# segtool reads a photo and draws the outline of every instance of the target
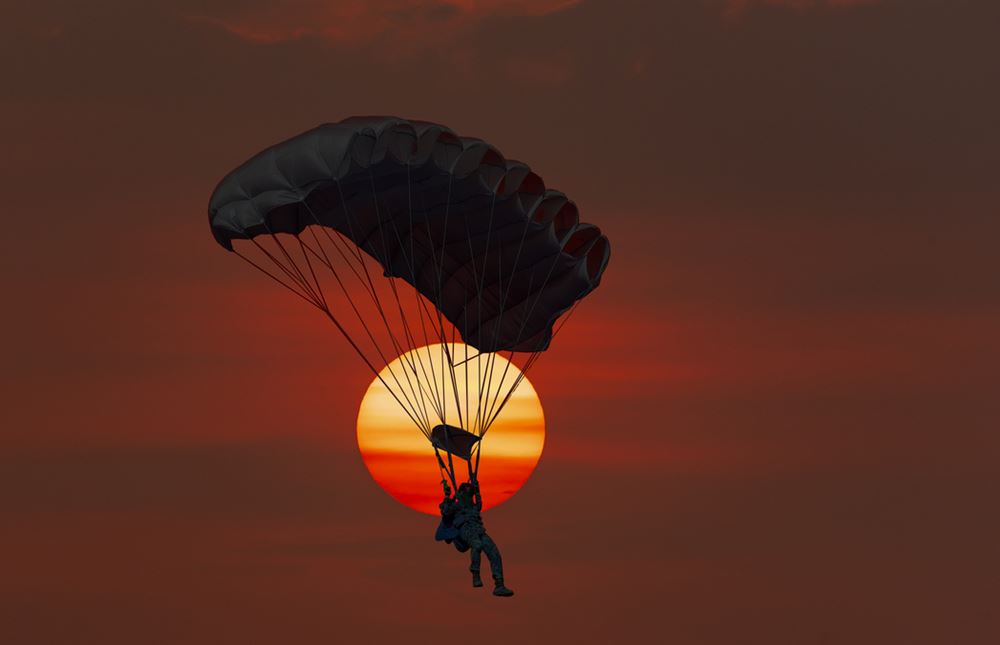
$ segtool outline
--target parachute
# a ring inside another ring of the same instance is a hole
[[[325,314],[433,445],[440,466],[455,483],[452,455],[468,462],[470,479],[477,475],[481,440],[531,366],[548,347],[579,301],[599,285],[610,256],[610,244],[598,227],[579,221],[577,208],[562,192],[545,188],[543,180],[524,163],[506,159],[496,148],[480,139],[461,137],[440,124],[389,117],[353,117],[337,123],[325,124],[263,150],[224,177],[213,192],[208,209],[212,233],[217,242]],[[469,361],[477,361],[478,401],[459,402],[457,382],[463,370],[469,379]],[[517,378],[506,379],[509,362],[494,387],[492,363],[498,353],[525,356]],[[454,396],[458,425],[449,425],[446,397]],[[423,360],[422,352],[433,344],[443,355],[441,361]],[[380,373],[398,355],[404,357],[405,369]],[[463,356],[455,356],[458,338],[464,345]]]

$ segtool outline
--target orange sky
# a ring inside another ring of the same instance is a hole
[[[20,644],[315,643],[438,639],[445,607],[452,631],[475,630],[481,643],[650,641],[686,644],[989,643],[1000,640],[996,611],[1000,526],[994,512],[998,475],[1000,279],[998,4],[987,1],[886,0],[866,3],[594,0],[566,3],[409,1],[337,2],[51,0],[0,9],[0,170],[5,228],[0,259],[3,293],[0,428],[0,554],[0,641]],[[520,494],[485,516],[518,596],[503,606],[467,588],[467,562],[431,539],[436,523],[399,505],[375,486],[357,452],[355,415],[371,377],[326,322],[214,244],[207,223],[207,199],[220,176],[261,148],[323,122],[374,112],[434,120],[490,141],[575,199],[584,220],[601,225],[615,246],[608,273],[530,375],[545,408],[546,453]],[[240,31],[264,25],[276,32],[264,40]]]

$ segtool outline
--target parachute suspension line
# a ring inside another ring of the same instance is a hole
[[[427,368],[417,345],[417,340],[413,332],[409,327],[410,323],[402,306],[397,289],[393,285],[393,290],[397,303],[410,349],[408,353],[408,360],[415,377],[423,390],[425,380],[428,384],[425,393],[439,419],[443,420],[444,413],[441,407],[441,398],[436,389],[436,380],[433,376],[434,370],[432,363],[430,367],[432,375],[428,376]],[[420,367],[420,373],[417,372],[416,367]],[[419,380],[422,374],[424,380]],[[419,308],[416,314],[420,315]],[[428,359],[431,357],[428,351]],[[429,391],[433,386],[433,392]]]
[[[415,415],[420,416],[424,422],[420,427],[423,432],[426,427],[429,433],[430,423],[426,408],[419,404],[419,400],[411,385],[410,393],[415,399],[411,401],[399,379],[364,319],[335,267],[329,260],[325,250],[313,231],[314,237],[327,261],[326,265],[334,277],[347,300],[379,356],[388,369],[400,392],[412,408]],[[318,254],[305,244],[299,236],[300,245],[301,244],[319,258]]]
[[[472,480],[474,483],[478,479],[479,461],[480,456],[481,452],[481,440],[476,446],[476,457],[475,466],[471,472]],[[471,463],[471,456],[470,458],[470,465]]]
[[[415,337],[411,329],[394,282],[390,281],[391,288],[395,297],[405,333],[412,353],[420,367],[425,381],[429,381],[433,386],[433,396],[428,392],[428,396],[432,402],[432,406],[441,422],[445,424],[445,413],[442,403],[442,398],[437,390],[437,383],[432,360],[428,349],[427,353],[432,375],[428,377],[427,370],[419,351]],[[410,245],[411,252],[408,259],[405,252],[405,246],[396,224],[396,218],[390,215],[390,219],[396,239],[410,273],[416,297],[419,304],[420,295],[416,288],[416,275],[414,259],[414,242],[412,232],[412,201],[408,206],[409,211],[408,215],[411,224]],[[369,174],[372,180],[373,194],[377,195],[374,189],[374,179],[369,169]],[[414,368],[415,377],[420,383],[420,377]],[[409,163],[407,167],[408,183],[409,181]],[[386,247],[383,236],[383,247]],[[420,314],[419,308],[417,312],[418,318]]]
[[[366,325],[363,318],[355,305],[354,300],[351,296],[340,277],[340,275],[331,262],[327,265],[339,285],[344,295],[358,319],[368,336],[382,360],[387,366],[389,364],[377,342]],[[300,248],[302,249],[302,254],[316,283],[316,288],[321,299],[323,311],[327,313],[327,315],[332,316],[329,306],[323,296],[322,286],[320,284],[306,250],[306,245],[300,235],[295,235],[295,239],[298,240]],[[285,249],[280,240],[279,241],[273,233],[271,235],[278,244],[285,256],[292,264],[304,280],[305,278],[301,270]],[[424,422],[421,431],[425,428],[430,432],[430,422],[427,414],[427,410],[425,406],[421,404],[422,418]],[[393,378],[396,382],[401,394],[409,401],[409,397],[406,397],[406,393],[393,372]],[[421,416],[416,405],[410,402],[414,415]],[[311,211],[312,209],[307,204],[306,207]],[[319,257],[313,250],[313,255]],[[414,393],[414,400],[416,400],[416,396]],[[324,249],[323,254],[327,255]],[[413,394],[411,386],[411,394]],[[302,203],[305,203],[304,198]],[[391,367],[389,372],[392,372]],[[315,214],[313,216],[315,220]]]
[[[364,289],[369,296],[373,297],[369,289],[353,264],[347,257],[340,246],[324,227],[317,220],[316,225],[308,228],[317,246],[324,256],[321,260],[314,251],[314,256],[321,261],[333,272],[335,272],[332,262],[316,232],[317,226],[325,233],[327,238],[337,251],[344,263],[351,271],[361,284]]]
[[[326,252],[314,231],[312,231],[314,239],[322,252],[326,265],[338,283],[344,295],[383,362],[387,366],[402,395],[410,405],[415,416],[420,416],[424,423],[421,427],[422,432],[426,428],[425,434],[429,432],[430,428],[429,418],[425,407],[413,390],[412,384],[410,385],[411,393],[415,399],[420,405],[411,402],[385,356],[380,346],[362,317],[353,299],[336,269],[330,261]],[[321,286],[306,252],[307,248],[321,261],[319,255],[314,251],[302,240],[300,234],[295,236],[302,250],[303,256],[316,283],[317,289],[322,298],[323,295]],[[302,195],[298,195],[314,219],[318,223],[318,219]],[[329,314],[329,307],[323,297],[322,302],[324,311]],[[295,268],[299,268],[285,251],[285,256],[289,258]],[[276,238],[276,240],[284,253],[284,248]]]
[[[409,222],[410,254],[408,263],[410,271],[415,300],[419,307],[421,300],[421,296],[417,284],[414,241],[411,161],[408,159],[406,163],[407,189],[407,207]],[[426,352],[431,373],[436,405],[441,423],[446,423],[446,409],[443,403],[443,397],[438,387],[434,363],[430,354],[430,344],[423,318],[418,307],[417,312],[425,342]],[[396,232],[398,238],[398,231]]]
[[[317,277],[307,253],[305,245],[299,235],[294,235],[299,244],[303,256],[305,260],[312,278],[316,285],[317,291],[323,304],[324,309],[330,309],[326,299],[320,282]]]
[[[446,476],[451,482],[453,488],[457,490],[457,484],[454,472],[448,469],[448,468],[444,463],[440,455],[440,452],[437,446],[434,446],[435,455],[439,466],[439,469],[442,474],[442,481],[444,481]]]
[[[496,195],[494,191],[491,201],[490,217],[488,223],[486,240],[483,249],[483,277],[480,279],[475,249],[472,240],[472,232],[466,219],[465,223],[472,277],[476,287],[476,297],[478,324],[482,324],[482,287],[485,280],[486,266],[489,250],[489,243],[492,230],[492,224],[496,199]],[[481,418],[482,410],[483,383],[482,378],[482,351],[476,356],[477,362],[477,411],[475,419],[468,430],[474,434],[480,435],[478,430]],[[465,329],[468,330],[468,313],[469,303],[467,302],[464,310],[465,324]],[[468,393],[468,359],[466,355],[466,392]],[[471,419],[471,409],[467,409],[467,413]],[[481,329],[477,326],[477,331],[481,333]]]
[[[441,411],[440,417],[441,423],[447,423],[446,413],[447,413],[443,384],[439,387],[433,358],[431,354],[430,342],[425,321],[426,306],[423,305],[423,301],[419,292],[414,288],[415,301],[418,308],[417,313],[424,338],[428,364],[429,364],[434,385],[434,391],[437,398],[439,410]],[[442,380],[444,375],[444,367],[443,363],[441,367],[442,373]]]
[[[513,345],[516,346],[519,342],[523,334],[526,324],[538,303],[545,287],[551,278],[553,272],[560,256],[560,253],[556,253],[550,266],[545,278],[542,283],[538,288],[533,302],[527,313],[524,317],[517,336]],[[537,350],[532,353],[511,389],[504,398],[496,412],[492,417],[489,422],[490,425],[509,400],[514,391],[523,379],[527,370],[537,360],[540,350]],[[574,309],[579,302],[578,300],[571,309]],[[560,325],[559,330],[565,323],[565,319]],[[529,281],[529,288],[528,293],[531,294]],[[550,339],[555,337],[555,332]]]
[[[424,426],[384,380],[379,372],[339,322],[328,309],[323,307],[317,300],[301,293],[243,254],[234,249],[234,253],[249,264],[291,291],[324,313],[336,327],[371,371],[383,384],[411,420],[422,430]],[[299,283],[294,274],[290,271],[271,253],[253,238],[248,236],[247,238],[294,282]]]
[[[518,249],[513,263],[510,269],[511,277],[501,299],[499,311],[496,322],[493,345],[495,346],[499,338],[500,330],[500,325],[513,284],[519,264],[528,230],[532,219],[528,217],[525,222],[519,242]],[[496,393],[492,397],[487,414],[487,419],[492,418],[494,408],[503,390],[514,353],[512,350],[497,387]],[[487,398],[492,390],[492,379],[493,373],[491,365],[490,380],[487,390]],[[498,276],[503,276],[502,271],[498,261]],[[488,424],[483,430],[483,435],[489,428]],[[529,294],[530,292],[530,277],[529,279]]]
[[[500,387],[496,393],[490,406],[490,410],[487,416],[489,418],[493,416],[493,410],[501,396],[501,389]],[[519,381],[515,378],[514,383],[512,383],[511,388],[508,392],[508,395],[512,395],[514,390],[519,383]],[[534,274],[529,275],[528,288],[529,294],[534,281]],[[513,360],[514,350],[511,349],[507,367],[508,369]],[[503,377],[501,380],[501,387],[506,375],[506,368]],[[523,330],[524,323],[522,323],[522,328]]]
[[[541,350],[532,352],[521,371],[499,405],[489,418],[487,425],[487,429],[491,426],[534,364],[540,356]],[[538,302],[542,291],[547,284],[558,260],[559,255],[557,254],[542,284],[538,289],[536,297],[524,319],[515,342],[515,346],[523,334],[526,323]],[[578,299],[570,309],[569,314],[564,318],[550,338],[550,343],[569,320],[579,303]],[[531,281],[529,281],[529,294],[531,291]]]
[[[514,344],[516,346],[520,341],[527,323],[534,309],[537,305],[541,297],[543,291],[550,279],[560,256],[561,251],[555,254],[546,276],[536,292],[535,298],[523,320]]]
[[[426,307],[421,296],[418,291],[414,289],[415,302],[417,310],[417,317],[420,323],[423,337],[425,342],[424,348],[431,374],[430,378],[433,385],[434,394],[436,398],[440,421],[444,423],[448,422],[446,416],[447,412],[444,389],[438,385],[437,372],[431,352],[430,341],[424,317]],[[443,376],[444,365],[441,366]],[[420,352],[419,348],[413,351]]]
[[[408,320],[393,277],[389,279],[390,287],[394,296],[400,316],[404,333],[409,349],[404,356],[414,374],[414,378],[420,386],[422,394],[424,391],[424,385],[416,368],[418,363],[425,382],[429,379],[426,368],[416,344],[416,340],[410,329]],[[435,392],[433,396],[430,392],[426,392],[427,398],[431,399],[431,405],[440,420],[443,416],[443,412],[439,406],[439,400]],[[393,227],[393,231],[400,246],[401,250],[405,248],[397,227],[395,223],[395,218],[390,216],[390,221]],[[382,230],[383,240],[383,248],[386,248],[384,237],[384,230]],[[384,229],[384,225],[380,225],[380,229]],[[411,263],[407,262],[408,268]],[[374,181],[372,184],[374,192]],[[411,266],[411,275],[413,270]]]
[[[419,387],[422,398],[425,393],[414,359],[421,362],[421,367],[424,368],[419,353],[413,351],[413,342],[405,315],[393,277],[389,276],[389,284],[399,311],[405,338],[409,348],[407,352],[401,353],[404,363],[409,366]],[[384,252],[388,255],[388,249],[385,237],[385,222],[383,222],[379,205],[378,195],[372,170],[369,166],[368,171],[369,182],[371,187],[375,213]],[[387,270],[391,270],[387,256],[385,260],[378,258]],[[392,223],[395,231],[395,219],[390,212],[388,221]],[[398,230],[396,233],[398,239]]]
[[[374,284],[360,245],[358,243],[357,250],[351,254],[358,258],[365,276],[365,279],[368,285],[367,289],[379,314],[394,350],[400,356],[404,357],[403,361],[404,365],[403,374],[416,400],[417,396],[416,391],[406,369],[406,359],[400,343],[397,338],[390,325],[380,298]],[[341,207],[352,239],[357,239],[357,235],[354,229],[353,216],[347,205],[342,186],[339,180],[336,180]],[[419,426],[421,430],[429,439],[429,421],[425,430],[424,426]],[[398,381],[388,361],[384,359],[383,360],[393,373],[394,379]],[[383,259],[376,254],[376,259],[384,264]],[[350,252],[350,247],[345,240],[344,245]],[[335,246],[343,256],[340,246],[335,244]],[[313,214],[314,219],[318,222],[318,218]],[[424,417],[428,418],[425,410]],[[334,238],[327,233],[328,237]],[[342,235],[338,231],[338,236]]]
[[[440,359],[442,363],[441,372],[441,385],[442,405],[447,412],[447,402],[448,396],[447,389],[449,379],[460,427],[464,427],[462,422],[467,417],[463,413],[458,392],[457,380],[455,376],[452,352],[455,342],[456,327],[452,324],[451,345],[450,347],[443,323],[443,318],[438,310],[439,319],[438,334],[440,341]],[[421,304],[433,328],[434,323],[432,314],[427,311],[427,307],[422,299]]]
[[[481,442],[477,442],[470,450],[470,455],[467,461],[467,468],[469,481],[473,483],[477,483],[478,477],[479,460],[478,456],[481,450]],[[473,459],[473,455],[475,455],[475,460]]]
[[[464,427],[467,416],[463,412],[459,395],[454,362],[451,351],[454,346],[456,327],[452,324],[452,334],[451,347],[448,345],[444,330],[444,317],[441,311],[442,302],[445,249],[447,242],[447,236],[454,176],[454,172],[449,172],[448,189],[442,231],[440,262],[432,255],[437,268],[436,308],[438,321],[438,325],[443,353],[447,360],[460,427]],[[431,242],[432,254],[434,245],[430,230],[429,217],[427,220],[428,238]]]
[[[471,409],[469,399],[469,355],[468,357],[469,345],[463,342],[465,355],[464,366],[465,394],[466,415],[467,423],[471,421]],[[467,308],[463,312],[463,316],[466,330],[468,327],[468,312]],[[465,428],[472,433],[471,423],[469,423],[469,427]]]
[[[248,238],[263,254],[293,282],[301,288],[304,293],[303,297],[310,301],[314,306],[318,306],[316,302],[308,288],[300,282],[299,278],[288,269],[254,238]]]
[[[475,427],[478,422],[478,414],[474,422],[472,419],[472,411],[469,399],[470,390],[469,387],[469,358],[468,354],[469,346],[467,342],[465,344],[465,361],[464,359],[465,373],[466,411],[469,425],[466,429],[476,435]],[[466,229],[470,260],[470,267],[473,281],[478,287],[478,279],[476,267],[476,259],[475,251],[472,244],[472,236],[467,219],[464,223]],[[466,302],[463,312],[463,327],[467,332],[469,328],[469,303]]]
[[[440,416],[442,423],[447,423],[447,390],[445,366],[451,379],[460,426],[463,418],[461,406],[458,402],[457,387],[454,376],[450,349],[447,344],[447,338],[445,334],[444,318],[440,311],[441,301],[441,278],[442,270],[439,265],[432,232],[429,223],[429,218],[425,218],[427,238],[430,243],[427,250],[434,265],[437,278],[437,287],[435,295],[437,319],[436,327],[434,317],[428,309],[427,299],[422,297],[419,291],[415,289],[415,301],[418,309],[417,313],[425,343],[427,361],[431,371],[430,380],[433,381],[441,412]],[[427,330],[427,322],[437,335],[440,344],[441,376],[439,385],[437,376],[438,369],[435,365],[430,346],[430,335]],[[411,195],[411,226],[410,241],[411,255],[408,264],[413,284],[417,283],[415,256],[415,237],[412,226],[412,192]],[[397,229],[394,225],[394,231],[401,248],[405,247]],[[450,196],[445,210],[446,220],[450,207]],[[442,248],[442,261],[445,254]],[[449,186],[451,183],[451,176],[449,176]]]
[[[423,362],[419,350],[416,346],[416,341],[409,329],[409,323],[394,283],[390,277],[390,283],[396,300],[409,350],[401,355],[404,361],[410,368],[423,396],[430,400],[430,404],[436,415],[440,418],[442,413],[439,407],[439,401],[437,396],[425,388],[424,382],[429,380],[426,367]],[[420,372],[416,371],[419,365]],[[422,373],[424,380],[420,379]]]
[[[302,285],[315,300],[320,306],[323,302],[317,292],[294,260],[285,248],[278,237],[267,227],[268,233],[299,278]]]
[[[316,246],[322,254],[322,259],[311,247],[305,246],[311,251],[318,261],[322,262],[325,266],[333,272],[334,270],[331,261],[316,233],[316,229],[312,227],[307,227],[316,244]],[[301,243],[301,238],[299,238]]]
[[[323,296],[321,287],[306,253],[304,244],[299,236],[295,235],[302,249],[303,255],[314,280],[316,280],[316,291],[319,295],[318,302],[322,305],[321,309],[345,334],[346,332],[330,311],[328,304]],[[275,240],[284,255],[290,262],[297,272],[308,285],[308,281],[301,269],[289,253],[285,249],[278,238],[271,232],[271,237]],[[416,406],[411,403],[411,405],[414,416],[420,417],[424,422],[423,428],[429,433],[430,431],[430,425],[426,411],[423,407],[422,418]],[[356,310],[353,300],[345,290],[345,294],[353,309]],[[357,351],[361,353],[360,349],[354,340],[348,336],[350,341]],[[400,393],[409,401],[397,379],[397,384],[400,388]],[[333,272],[339,283],[340,279],[336,271]],[[362,355],[363,359],[370,364],[366,356]],[[367,329],[362,319],[362,326]],[[383,362],[387,364],[383,356]]]
[[[407,193],[409,224],[410,250],[409,264],[415,300],[419,307],[423,302],[417,284],[414,243],[413,208],[411,162],[408,158],[406,165],[407,185]],[[423,317],[419,308],[417,314],[421,324],[421,328],[423,333],[428,361],[431,371],[434,392],[439,413],[439,418],[442,424],[447,424],[447,409],[445,404],[443,387],[439,389],[433,360],[430,353],[430,343]]]
[[[516,389],[540,356],[542,351],[534,351],[531,355],[515,381],[515,383],[505,398],[489,421],[489,426],[493,423]],[[580,302],[578,299],[570,309],[568,314],[560,321],[559,325],[553,333],[550,340],[555,338],[572,316]]]
[[[398,388],[400,393],[410,406],[412,413],[411,418],[420,417],[423,422],[417,424],[423,433],[429,434],[430,428],[429,418],[426,409],[418,397],[411,384],[409,383],[413,401],[411,401],[377,341],[359,311],[354,300],[318,238],[312,229],[313,237],[322,253],[325,260],[324,264],[331,272],[339,285],[341,290],[383,362],[389,369],[390,373]],[[295,236],[303,250],[303,254],[319,290],[322,296],[321,287],[306,253],[306,249],[310,250],[314,256],[323,263],[323,259],[302,240],[300,234]],[[300,201],[307,209],[315,222],[319,225],[319,220],[303,195],[299,194]],[[338,245],[334,244],[341,256],[360,280],[360,276],[350,263]],[[322,308],[327,315],[333,317],[324,299]],[[326,232],[327,237],[333,242],[333,238]],[[297,265],[289,258],[295,268],[299,269]],[[395,400],[400,401],[398,395]],[[320,225],[320,229],[326,230]],[[280,247],[280,241],[276,239]],[[383,381],[390,390],[388,384]],[[290,256],[285,252],[286,257]]]
[[[461,407],[458,403],[457,388],[453,373],[453,362],[451,356],[451,350],[447,344],[447,339],[444,329],[444,320],[439,308],[435,308],[438,319],[436,328],[434,318],[428,308],[428,299],[422,296],[419,291],[414,290],[417,313],[425,343],[425,352],[430,368],[435,391],[442,411],[441,419],[442,423],[446,423],[447,406],[447,390],[445,366],[447,360],[448,374],[451,378],[454,395],[456,399],[456,408],[459,414],[460,424],[462,419]],[[441,346],[441,379],[439,387],[437,373],[439,369],[435,366],[430,346],[430,335],[427,330],[428,322],[431,329],[435,331]],[[411,275],[416,283],[416,268],[415,263],[411,263]],[[429,250],[432,258],[436,262],[436,256],[432,245]]]
[[[451,351],[448,347],[449,341],[453,347],[456,341],[455,335],[457,330],[455,326],[451,325],[451,337],[450,342],[442,324],[438,329],[438,336],[441,349],[440,359],[442,363],[440,376],[441,380],[440,387],[442,409],[447,412],[448,395],[446,378],[450,378],[452,393],[455,403],[459,426],[464,428],[463,423],[464,416],[458,391],[458,385],[454,373],[454,368],[451,356]],[[427,309],[427,305],[421,300],[422,308],[433,328],[434,323],[432,314]],[[428,350],[428,361],[432,362],[429,349]],[[442,416],[442,422],[446,424],[446,419]]]
[[[307,302],[315,308],[316,304],[307,297],[291,286],[284,282],[269,271],[265,269],[245,255],[241,254],[238,250],[234,249],[233,252],[243,260],[258,270],[266,275],[279,284]]]
[[[328,311],[326,311],[327,316],[331,319],[351,345],[352,345],[379,380],[386,388],[408,415],[417,427],[429,435],[431,428],[425,428],[417,418],[406,409],[403,403],[397,395],[381,376],[379,372],[361,351],[332,314]]]
[[[499,409],[496,408],[497,403],[504,392],[504,384],[506,381],[510,366],[513,362],[514,351],[510,351],[507,361],[497,386],[496,391],[492,396],[492,400],[488,403],[488,410],[486,414],[487,422],[483,430],[483,435],[489,429],[495,416],[494,412],[499,413]],[[515,377],[507,391],[507,395],[512,395],[514,391],[521,382]],[[524,373],[522,369],[521,374]]]
[[[489,409],[487,413],[488,422],[483,432],[485,433],[491,426],[494,418],[495,418],[494,411],[499,415],[499,409],[496,408],[498,402],[503,391],[503,385],[506,381],[507,376],[510,366],[513,362],[514,351],[510,351],[507,359],[507,363],[501,376],[496,392],[493,396],[492,400],[489,405]],[[513,395],[513,392],[520,383],[515,376],[507,394]]]
[[[309,229],[317,245],[323,253],[327,265],[331,271],[335,271],[329,258],[321,242],[315,232],[315,228],[319,228],[337,252],[365,290],[373,300],[378,299],[373,285],[369,277],[367,285],[354,265],[348,258],[348,254],[358,262],[367,273],[367,269],[362,252],[356,247],[343,240],[343,234],[335,228],[336,238],[331,234],[327,227],[324,227],[304,196],[300,195],[301,203],[309,212],[316,226]],[[340,191],[342,206],[346,212],[346,204]],[[345,218],[350,226],[352,222],[345,211]],[[338,190],[340,186],[338,181]]]
[[[491,395],[496,357],[499,352],[491,352],[487,359],[488,365],[487,369],[488,377],[484,376],[486,383],[485,389],[481,390],[481,399],[485,399],[483,404],[488,404]],[[502,297],[501,300],[499,313],[496,319],[494,338],[494,347],[498,337],[504,309],[504,302]],[[502,250],[498,248],[497,256],[498,282],[502,288]],[[481,424],[480,429],[480,438],[484,435],[487,428]],[[484,405],[484,420],[489,416]],[[503,386],[502,380],[498,385],[498,390]],[[512,273],[516,266],[516,262],[511,268]],[[480,322],[480,334],[482,331],[482,326]]]
[[[445,440],[445,447],[448,459],[448,467],[453,483],[456,481],[456,477],[455,472],[453,461],[452,452],[450,448],[449,432],[444,432]],[[456,493],[457,491],[457,485],[456,487]]]
[[[429,346],[425,352],[431,371],[430,377],[426,376],[426,368],[423,368],[423,357],[419,355],[419,349],[413,351],[420,359],[420,363],[425,372],[425,379],[433,381],[435,392],[438,397],[441,411],[440,418],[445,423],[447,410],[446,402],[447,396],[443,365],[440,388],[438,390],[437,372]],[[435,310],[438,315],[438,334],[442,347],[442,364],[447,356],[449,373],[452,380],[453,391],[456,401],[456,406],[460,419],[460,424],[462,419],[461,406],[458,402],[457,387],[453,373],[453,362],[451,358],[451,350],[448,346],[444,330],[443,316],[438,306]],[[420,320],[424,334],[425,344],[430,345],[430,338],[426,331],[424,320],[425,314],[433,329],[434,323],[434,318],[428,310],[426,301],[419,293],[415,293],[418,310],[417,315]],[[415,237],[411,232],[410,239],[410,244],[412,251],[412,256],[407,264],[411,274],[411,278],[416,284],[415,243]],[[405,249],[405,245],[393,218],[392,221],[394,233],[401,249]],[[428,239],[432,243],[427,251],[436,264],[436,254],[433,247],[433,237],[428,226]],[[412,345],[416,346],[415,335],[411,335]],[[450,206],[450,198],[446,205],[446,215]],[[407,320],[406,328],[409,329],[410,324]],[[440,285],[440,278],[441,270],[438,269]],[[437,300],[440,305],[440,295]],[[442,291],[439,287],[438,294]]]
[[[444,367],[442,363],[441,370],[442,382],[439,387],[437,375],[437,369],[434,364],[434,359],[431,353],[430,342],[430,338],[427,332],[427,328],[424,317],[426,307],[420,295],[415,290],[415,299],[417,307],[417,314],[421,327],[425,342],[424,348],[427,359],[427,363],[430,369],[430,378],[433,383],[433,389],[437,402],[439,412],[439,418],[442,423],[447,423],[447,418],[446,393],[443,382],[444,372]],[[419,348],[414,352],[420,352]]]
[[[483,254],[482,274],[479,278],[477,285],[477,332],[481,342],[482,330],[482,295],[485,284],[491,239],[492,235],[498,185],[492,189],[490,212]],[[489,395],[485,390],[486,382],[486,373],[482,368],[482,351],[477,358],[478,376],[478,395],[476,424],[477,428],[476,434],[482,436],[485,409],[483,409],[484,397]],[[487,372],[490,368],[490,360],[496,356],[492,351],[487,359]],[[503,255],[498,248],[497,254],[500,259]]]

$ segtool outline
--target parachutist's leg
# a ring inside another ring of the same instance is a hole
[[[505,586],[504,582],[503,573],[502,560],[499,549],[493,541],[487,534],[483,534],[482,539],[482,548],[487,555],[490,565],[495,585],[493,592],[494,595],[503,597],[512,596],[514,592]]]
[[[472,575],[474,587],[481,587],[482,585],[480,574],[481,560],[481,556],[483,548],[483,544],[479,535],[469,535],[467,539],[470,547],[470,571]]]
[[[503,581],[503,571],[502,558],[498,547],[488,534],[484,534],[481,539],[482,549],[486,554],[489,562],[492,576],[495,581]]]
[[[477,545],[470,545],[470,571],[478,573],[481,567],[481,547]]]

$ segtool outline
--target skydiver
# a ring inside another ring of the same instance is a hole
[[[486,552],[495,585],[493,594],[497,596],[512,596],[514,592],[504,585],[501,554],[497,546],[485,530],[481,516],[482,502],[478,483],[465,482],[460,485],[454,498],[451,497],[451,491],[447,482],[443,482],[444,498],[439,506],[442,516],[442,529],[439,529],[439,535],[445,530],[455,542],[456,548],[463,552],[467,547],[470,552],[470,566],[473,587],[483,587],[480,575],[481,553]]]

